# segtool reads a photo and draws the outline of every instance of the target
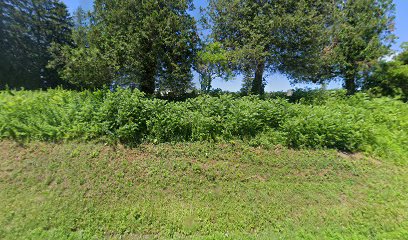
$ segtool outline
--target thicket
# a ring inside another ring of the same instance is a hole
[[[405,103],[389,98],[372,98],[364,94],[358,94],[354,96],[347,96],[345,91],[313,91],[309,93],[298,91],[287,99],[272,94],[262,99],[255,96],[240,97],[226,94],[217,96],[201,96],[183,101],[170,101],[146,97],[142,92],[119,89],[115,92],[104,90],[79,92],[58,89],[45,91],[0,91],[0,138],[9,138],[21,141],[30,140],[52,141],[77,140],[95,140],[132,145],[144,142],[217,141],[233,142],[237,140],[243,140],[254,146],[268,146],[279,144],[295,148],[333,148],[349,152],[363,151],[380,155],[386,155],[398,160],[408,156],[408,107]]]

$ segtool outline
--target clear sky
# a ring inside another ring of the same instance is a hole
[[[400,46],[402,42],[408,42],[408,0],[393,0],[396,5],[396,29],[395,33],[398,38],[396,42],[393,47],[394,50],[398,51]],[[317,87],[313,85],[308,85],[298,84],[294,86],[291,86],[288,80],[285,76],[279,74],[275,74],[267,77],[268,84],[266,87],[266,91],[285,91],[292,88],[299,87]],[[238,91],[241,87],[241,82],[240,78],[236,78],[238,79],[227,82],[219,79],[214,81],[213,86],[215,88],[220,88],[224,90],[234,91]],[[68,7],[71,13],[79,6],[89,10],[92,6],[92,0],[62,0]],[[193,13],[194,17],[199,17],[199,7],[205,7],[207,0],[194,0],[194,2],[196,9]],[[329,84],[329,88],[341,88],[341,83],[332,82],[334,83]],[[197,76],[195,76],[195,82],[197,82]]]

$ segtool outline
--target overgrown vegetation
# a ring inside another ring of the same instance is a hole
[[[217,97],[201,96],[178,102],[147,98],[142,92],[119,89],[114,93],[106,90],[77,92],[58,89],[46,91],[5,91],[0,93],[0,137],[19,140],[27,140],[60,141],[74,139],[86,140],[95,139],[111,143],[118,142],[129,145],[133,145],[145,142],[215,141],[229,142],[239,139],[248,141],[253,145],[269,146],[279,144],[295,148],[331,148],[352,152],[363,151],[380,155],[393,155],[394,159],[400,161],[407,156],[408,134],[408,106],[400,101],[387,98],[371,98],[367,95],[361,94],[349,97],[342,91],[316,91],[313,98],[299,98],[300,92],[291,97],[293,103],[281,98],[238,97],[226,94]]]
[[[390,61],[385,61],[395,40],[394,29],[395,6],[392,0],[291,0],[279,1],[209,0],[199,16],[192,16],[195,0],[94,0],[92,11],[78,9],[71,17],[61,0],[0,0],[0,147],[0,239],[11,239],[254,239],[405,239],[408,235],[408,146],[408,104],[408,49],[407,45]],[[265,93],[266,75],[278,72],[286,76],[293,82],[325,84],[332,80],[344,81],[345,90],[332,91],[320,90]],[[212,89],[213,78],[232,80],[239,75],[244,77],[241,93],[229,93]],[[201,91],[195,90],[192,69],[198,72]]]

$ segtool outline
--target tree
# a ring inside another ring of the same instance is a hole
[[[53,56],[53,60],[48,64],[48,68],[57,69],[59,74],[63,80],[71,84],[75,87],[81,89],[89,89],[100,88],[111,83],[115,76],[115,70],[114,66],[110,64],[110,60],[93,44],[85,46],[80,46],[73,47],[66,45],[53,44],[52,48]]]
[[[82,89],[83,88],[87,89],[100,88],[111,83],[115,77],[116,65],[99,47],[99,36],[97,31],[95,31],[91,13],[85,11],[81,8],[78,8],[73,15],[73,20],[72,43],[68,44],[64,44],[54,43],[51,48],[52,58],[47,67],[56,70],[61,78],[65,81],[69,83],[74,87]]]
[[[229,70],[228,62],[228,55],[226,51],[222,47],[221,43],[217,42],[205,44],[202,48],[197,54],[197,58],[195,66],[196,71],[198,72],[200,76],[199,78],[202,91],[207,93],[211,90],[213,78],[217,77],[228,78],[232,74]]]
[[[3,88],[7,85],[11,87],[15,87],[28,86],[27,82],[33,75],[30,71],[32,67],[32,62],[29,57],[29,53],[32,52],[33,43],[30,37],[29,30],[29,17],[28,13],[29,5],[29,1],[24,1],[0,0],[0,34],[1,32],[0,45],[1,49],[0,54],[0,88]]]
[[[349,94],[353,94],[357,89],[364,77],[364,72],[377,62],[380,58],[389,53],[390,46],[395,37],[392,33],[394,26],[394,5],[392,0],[358,0],[350,1],[336,0],[333,9],[334,22],[330,27],[332,31],[330,51],[332,51],[334,63],[330,66],[335,76],[345,79],[344,85]]]
[[[31,89],[39,88],[54,87],[59,83],[56,72],[45,68],[51,56],[48,50],[53,42],[64,44],[70,42],[70,35],[71,21],[66,6],[58,0],[22,0],[18,1],[14,0],[1,0],[1,29],[2,37],[0,43],[4,50],[1,58],[5,60],[0,63],[0,76],[2,88],[6,84],[14,88],[19,87],[23,87]]]
[[[122,0],[95,0],[94,5],[94,11],[89,14],[89,19],[85,18],[83,12],[77,11],[75,15],[76,22],[73,34],[74,46],[56,47],[54,59],[50,67],[63,66],[60,72],[61,77],[80,87],[93,88],[114,82],[129,83],[138,83],[141,90],[149,94],[153,94],[157,90],[162,93],[181,95],[192,87],[192,76],[191,69],[195,57],[198,38],[196,31],[195,21],[187,12],[192,6],[192,0],[148,0],[144,1]]]
[[[392,61],[387,61],[383,60],[376,64],[365,79],[363,86],[363,89],[366,90],[375,95],[384,96],[398,97],[404,101],[408,101],[408,43],[404,43],[401,47],[403,51],[399,54],[394,57]]]
[[[102,84],[114,81],[131,82],[137,82],[141,90],[152,95],[156,90],[177,95],[182,94],[192,87],[192,76],[191,69],[195,55],[198,38],[196,31],[195,21],[187,12],[192,6],[192,0],[147,0],[143,1],[125,0],[95,0],[94,5],[94,10],[91,15],[89,28],[86,32],[87,40],[85,46],[77,39],[73,47],[64,49],[61,59],[65,66],[61,73],[63,78],[69,79],[76,84],[98,87]],[[87,72],[87,70],[93,68],[95,63],[102,72],[98,71]],[[74,34],[81,35],[78,28]],[[86,84],[86,78],[92,79]],[[98,78],[102,81],[95,82]],[[77,73],[83,73],[79,77]]]
[[[246,79],[252,79],[250,92],[261,95],[264,91],[264,74],[282,70],[288,70],[288,65],[298,61],[304,62],[322,53],[323,40],[325,35],[327,18],[330,5],[326,1],[288,0],[264,1],[234,0],[210,0],[207,12],[208,22],[212,29],[212,36],[215,41],[221,42],[227,51],[231,53],[234,65],[233,70],[241,73],[245,73]],[[296,75],[302,68],[290,68],[291,74]]]

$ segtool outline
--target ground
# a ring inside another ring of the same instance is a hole
[[[266,149],[250,147],[241,142],[221,143],[194,143],[143,145],[133,148],[92,143],[64,143],[56,144],[36,142],[24,143],[0,141],[0,238],[7,239],[243,239],[408,239],[408,166],[359,154],[342,153],[332,150],[293,150],[278,146]]]

